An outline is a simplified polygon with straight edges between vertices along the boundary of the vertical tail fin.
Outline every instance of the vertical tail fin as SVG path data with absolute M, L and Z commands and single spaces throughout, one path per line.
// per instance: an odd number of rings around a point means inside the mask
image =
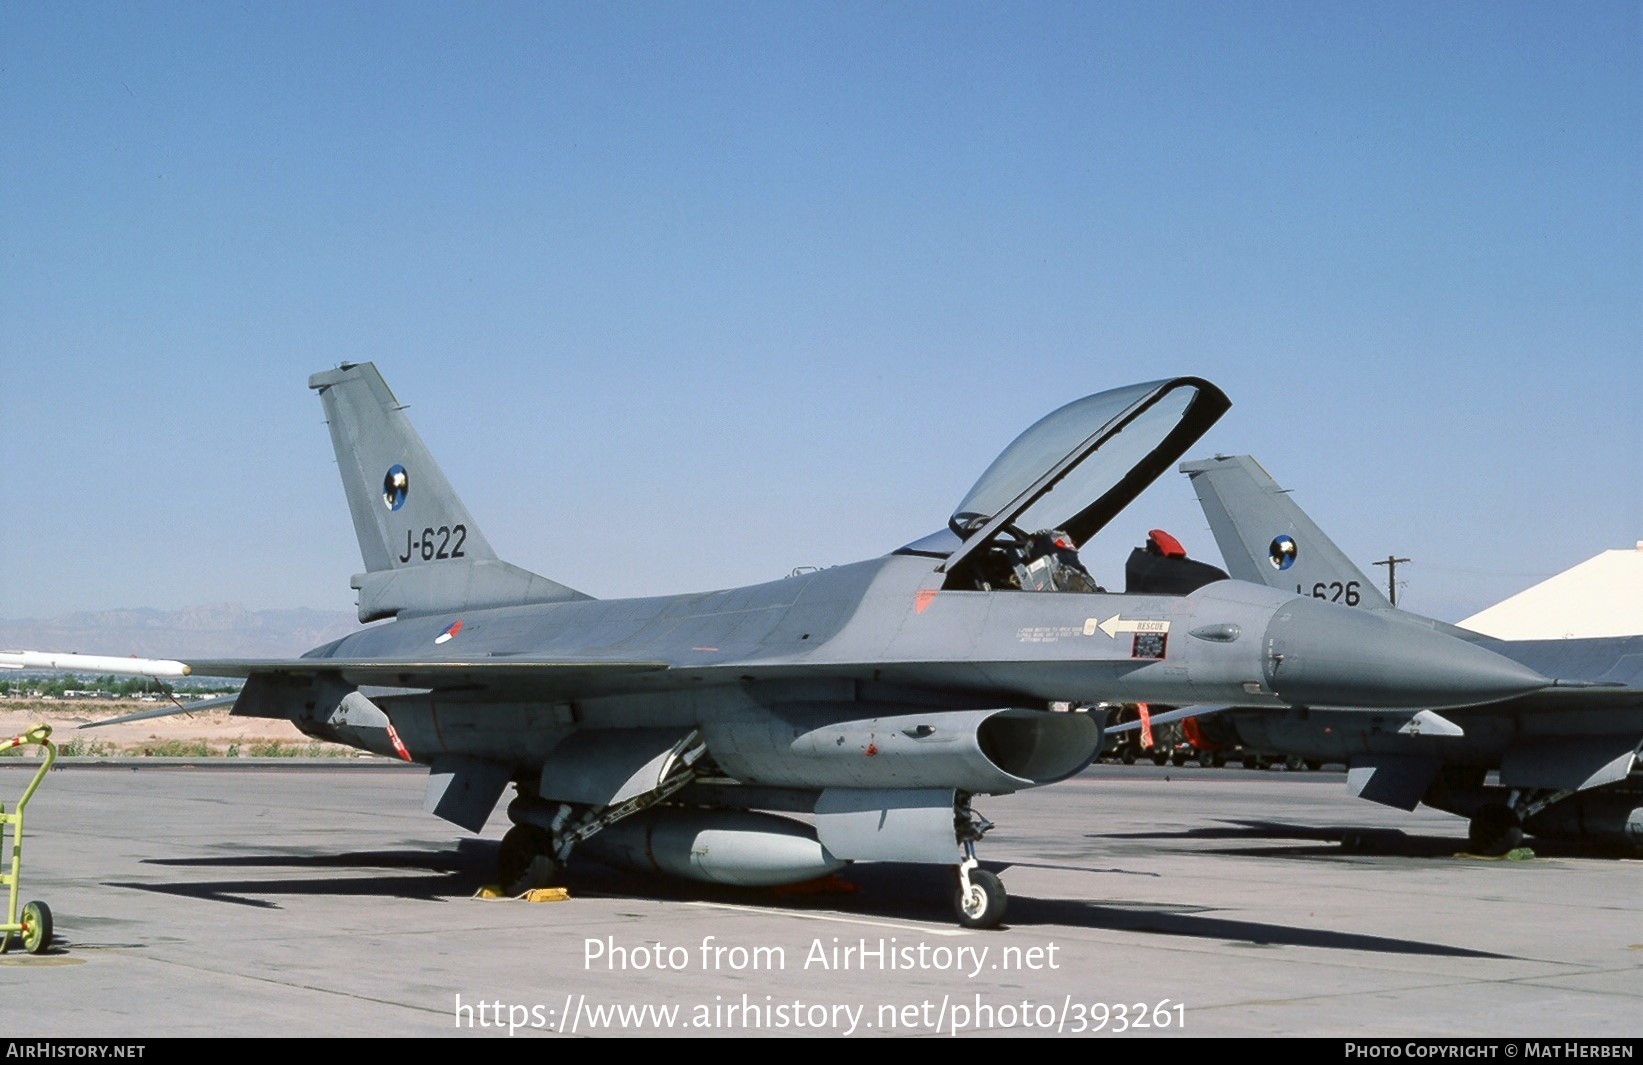
M 493 559 L 497 557 L 405 415 L 404 410 L 372 363 L 350 364 L 311 376 L 309 386 L 320 394 L 366 570 L 373 573 L 451 558 Z M 420 538 L 423 529 L 431 530 L 428 557 L 424 558 Z
M 348 364 L 311 376 L 308 387 L 319 391 L 366 571 L 354 577 L 362 622 L 396 615 L 589 598 L 581 593 L 499 560 L 372 363 Z
M 1218 456 L 1212 459 L 1184 463 L 1178 468 L 1189 477 L 1232 577 L 1289 591 L 1371 609 L 1391 608 L 1391 603 L 1319 528 L 1250 456 Z

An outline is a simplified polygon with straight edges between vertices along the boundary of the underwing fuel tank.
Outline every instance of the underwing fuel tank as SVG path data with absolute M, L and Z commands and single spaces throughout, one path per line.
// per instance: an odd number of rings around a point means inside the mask
M 663 873 L 695 881 L 736 886 L 771 886 L 798 883 L 830 874 L 848 864 L 826 850 L 810 826 L 787 818 L 759 812 L 659 807 L 637 814 L 611 825 L 579 845 L 577 852 L 622 870 L 640 874 Z
M 1102 747 L 1102 721 L 1087 713 L 1020 709 L 918 711 L 901 705 L 793 703 L 777 705 L 753 720 L 703 723 L 702 734 L 716 763 L 742 783 L 811 788 L 952 788 L 975 794 L 1003 794 L 1068 778 L 1088 766 Z
M 1290 705 L 1368 708 L 1442 708 L 1485 704 L 1540 690 L 1550 685 L 1552 680 L 1517 662 L 1393 612 L 1349 609 L 1311 598 L 1296 597 L 1277 610 L 1264 633 L 1264 674 L 1267 687 Z
M 1626 846 L 1635 854 L 1643 854 L 1643 792 L 1608 792 L 1600 790 L 1567 798 L 1528 818 L 1524 827 L 1532 834 L 1545 837 L 1579 840 L 1595 839 Z

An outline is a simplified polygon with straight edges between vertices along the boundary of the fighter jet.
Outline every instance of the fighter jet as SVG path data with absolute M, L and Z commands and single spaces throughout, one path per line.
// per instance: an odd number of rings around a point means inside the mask
M 1469 818 L 1469 846 L 1475 852 L 1500 855 L 1521 844 L 1525 834 L 1599 841 L 1643 849 L 1643 775 L 1638 764 L 1643 735 L 1643 636 L 1506 642 L 1397 609 L 1252 458 L 1219 456 L 1179 467 L 1190 478 L 1231 576 L 1408 624 L 1416 624 L 1560 679 L 1550 688 L 1473 706 L 1354 709 L 1323 705 L 1260 709 L 1242 707 L 1195 719 L 1207 740 L 1308 759 L 1346 762 L 1351 791 L 1363 798 L 1405 810 L 1424 804 Z M 1283 669 L 1309 652 L 1275 641 L 1270 651 L 1284 658 Z M 1400 682 L 1395 669 L 1385 677 L 1390 685 Z
M 968 927 L 997 926 L 1008 901 L 997 875 L 979 865 L 975 846 L 992 826 L 975 808 L 976 799 L 1054 783 L 1081 772 L 1101 750 L 1106 705 L 1233 703 L 1282 711 L 1325 704 L 1402 714 L 1506 699 L 1546 688 L 1549 678 L 1480 645 L 1399 615 L 1370 613 L 1247 580 L 1220 580 L 1183 592 L 1167 561 L 1107 592 L 1083 566 L 1077 552 L 1229 409 L 1228 397 L 1208 381 L 1186 376 L 1098 392 L 1052 411 L 1003 450 L 937 532 L 877 558 L 719 592 L 604 601 L 502 561 L 463 505 L 375 367 L 347 363 L 309 379 L 324 408 L 365 568 L 352 580 L 364 629 L 293 659 L 154 661 L 123 672 L 245 678 L 233 714 L 289 719 L 308 735 L 429 766 L 425 808 L 469 831 L 480 831 L 511 784 L 497 874 L 509 893 L 556 880 L 574 850 L 619 867 L 747 886 L 804 882 L 863 860 L 951 865 L 957 920 Z M 72 657 L 13 653 L 0 662 L 76 667 Z

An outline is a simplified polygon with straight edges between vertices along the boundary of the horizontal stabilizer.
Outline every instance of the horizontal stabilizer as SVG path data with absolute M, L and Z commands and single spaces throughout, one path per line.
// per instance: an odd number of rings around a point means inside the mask
M 444 562 L 414 569 L 393 569 L 354 575 L 352 585 L 358 592 L 358 617 L 364 623 L 400 615 L 562 602 L 590 597 L 527 570 L 496 559 L 479 559 L 463 562 Z
M 1201 717 L 1232 709 L 1231 705 L 1192 705 L 1161 713 L 1149 714 L 1147 723 L 1151 726 L 1156 726 L 1190 718 Z M 1138 730 L 1142 728 L 1142 721 L 1137 719 L 1106 728 L 1104 732 L 1109 735 Z
M 1634 733 L 1616 735 L 1547 736 L 1527 737 L 1514 742 L 1503 755 L 1500 771 L 1500 783 L 1506 787 L 1580 791 L 1626 780 L 1637 760 L 1637 738 Z
M 83 724 L 77 728 L 85 729 L 125 724 L 163 717 L 232 707 L 238 698 L 238 694 L 233 694 L 171 705 L 161 708 Z
M 1630 709 L 1636 712 L 1639 728 L 1643 730 L 1643 689 L 1625 685 L 1591 684 L 1554 680 L 1553 684 L 1538 691 L 1493 704 L 1445 711 L 1461 721 L 1472 715 L 1484 716 L 1533 712 L 1576 713 Z

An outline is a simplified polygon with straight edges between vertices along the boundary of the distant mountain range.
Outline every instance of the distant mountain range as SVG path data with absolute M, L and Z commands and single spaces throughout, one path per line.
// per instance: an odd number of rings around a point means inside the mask
M 353 611 L 324 611 L 308 609 L 251 611 L 236 603 L 197 606 L 174 611 L 141 608 L 71 613 L 48 619 L 0 619 L 0 649 L 20 649 L 158 658 L 292 658 L 312 648 L 362 628 Z

